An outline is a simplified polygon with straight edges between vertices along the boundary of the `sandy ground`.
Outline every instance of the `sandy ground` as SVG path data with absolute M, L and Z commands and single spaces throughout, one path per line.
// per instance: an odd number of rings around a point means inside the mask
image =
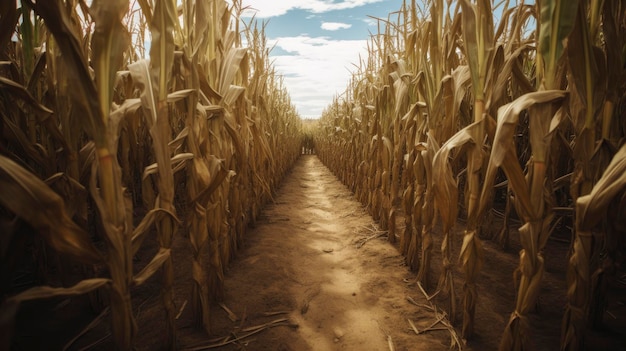
M 396 248 L 389 244 L 368 215 L 346 187 L 340 183 L 314 155 L 303 155 L 277 193 L 273 203 L 266 206 L 255 230 L 250 231 L 246 241 L 246 246 L 227 273 L 224 305 L 238 317 L 236 321 L 229 320 L 222 308 L 214 313 L 215 334 L 242 336 L 246 328 L 285 319 L 280 325 L 266 328 L 256 334 L 221 349 L 233 350 L 389 350 L 391 345 L 397 350 L 447 350 L 450 344 L 450 331 L 437 330 L 418 335 L 411 329 L 408 319 L 412 320 L 418 330 L 424 329 L 436 320 L 425 298 L 417 292 L 413 274 L 409 272 Z M 188 346 L 202 345 L 202 341 L 190 341 Z M 426 306 L 419 307 L 411 303 L 406 297 Z

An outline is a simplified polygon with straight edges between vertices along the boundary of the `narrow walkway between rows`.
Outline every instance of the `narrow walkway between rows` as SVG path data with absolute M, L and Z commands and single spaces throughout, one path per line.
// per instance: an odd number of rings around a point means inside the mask
M 316 350 L 449 350 L 451 334 L 444 329 L 417 335 L 408 322 L 413 322 L 416 330 L 422 330 L 435 322 L 437 318 L 416 286 L 414 276 L 404 264 L 404 259 L 377 228 L 371 218 L 349 190 L 325 167 L 315 155 L 303 155 L 283 183 L 274 200 L 263 211 L 256 228 L 248 232 L 245 248 L 227 271 L 224 305 L 212 313 L 215 334 L 240 339 L 225 346 L 219 350 Z

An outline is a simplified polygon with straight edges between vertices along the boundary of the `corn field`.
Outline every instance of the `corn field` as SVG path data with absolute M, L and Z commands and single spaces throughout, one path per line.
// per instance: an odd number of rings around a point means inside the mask
M 586 329 L 601 324 L 608 280 L 616 280 L 615 269 L 624 259 L 625 172 L 625 77 L 626 3 L 622 1 L 576 1 L 542 0 L 529 4 L 519 1 L 460 0 L 456 1 L 431 0 L 425 3 L 407 1 L 387 18 L 378 18 L 379 31 L 368 40 L 369 56 L 358 62 L 345 92 L 335 98 L 322 115 L 314 140 L 321 159 L 354 193 L 397 244 L 419 281 L 444 298 L 450 319 L 459 318 L 458 325 L 464 338 L 474 337 L 476 305 L 482 302 L 476 288 L 484 260 L 483 239 L 493 240 L 506 249 L 513 235 L 520 236 L 519 267 L 512 273 L 517 296 L 500 341 L 500 350 L 531 350 L 530 316 L 538 303 L 544 270 L 544 248 L 561 221 L 573 221 L 567 267 L 567 303 L 562 320 L 561 350 L 583 350 Z M 427 281 L 434 264 L 442 271 L 437 282 Z M 441 262 L 433 262 L 435 237 L 439 238 Z M 462 272 L 463 286 L 454 286 L 453 271 Z M 521 225 L 517 231 L 509 231 L 509 221 L 515 216 Z M 490 230 L 497 225 L 495 213 L 503 217 L 502 231 Z M 454 235 L 455 226 L 462 226 L 462 239 Z M 454 245 L 460 246 L 458 257 L 451 257 Z
M 475 335 L 476 306 L 484 303 L 477 290 L 484 261 L 484 240 L 493 241 L 506 250 L 513 239 L 520 241 L 519 266 L 511 275 L 516 297 L 500 341 L 500 350 L 530 350 L 531 315 L 539 302 L 545 263 L 544 251 L 555 231 L 570 223 L 566 302 L 561 327 L 561 350 L 585 350 L 585 331 L 602 324 L 608 284 L 621 279 L 616 273 L 624 263 L 626 200 L 626 2 L 621 0 L 538 0 L 529 4 L 522 1 L 458 0 L 404 1 L 398 11 L 378 19 L 379 29 L 368 41 L 369 56 L 356 63 L 346 90 L 329 104 L 317 123 L 304 125 L 271 61 L 263 23 L 242 21 L 241 1 L 147 0 L 23 0 L 0 2 L 0 260 L 0 348 L 20 347 L 12 337 L 20 305 L 28 301 L 86 294 L 94 311 L 110 315 L 110 332 L 116 349 L 133 349 L 138 327 L 131 297 L 148 280 L 158 280 L 160 302 L 165 315 L 166 349 L 177 349 L 173 240 L 177 237 L 188 239 L 192 255 L 190 303 L 197 327 L 210 333 L 211 306 L 224 296 L 224 271 L 244 242 L 245 234 L 300 154 L 314 152 L 348 186 L 405 257 L 420 282 L 443 301 L 448 315 L 468 341 Z M 159 245 L 144 265 L 136 258 L 148 238 Z M 462 273 L 462 286 L 455 285 L 454 272 Z M 434 267 L 441 273 L 431 282 Z M 22 267 L 28 255 L 30 269 Z
M 262 205 L 270 199 L 276 186 L 299 155 L 301 140 L 301 122 L 281 80 L 271 65 L 264 30 L 257 22 L 241 23 L 241 2 L 210 1 L 94 0 L 90 5 L 76 0 L 35 1 L 2 1 L 0 25 L 0 101 L 2 142 L 0 146 L 0 201 L 3 270 L 2 274 L 1 349 L 10 349 L 14 317 L 23 301 L 89 293 L 94 309 L 110 311 L 111 331 L 116 349 L 131 350 L 137 327 L 131 301 L 134 290 L 150 279 L 159 279 L 161 300 L 166 316 L 167 349 L 176 348 L 176 331 L 174 323 L 172 237 L 185 236 L 191 246 L 193 265 L 188 277 L 192 282 L 191 301 L 198 327 L 210 331 L 210 305 L 223 294 L 224 269 L 240 248 L 247 226 L 254 224 Z M 31 280 L 20 278 L 19 256 L 26 239 L 37 253 L 37 269 Z M 148 236 L 156 237 L 159 247 L 147 264 L 138 267 L 134 259 Z M 80 280 L 70 272 L 81 266 Z

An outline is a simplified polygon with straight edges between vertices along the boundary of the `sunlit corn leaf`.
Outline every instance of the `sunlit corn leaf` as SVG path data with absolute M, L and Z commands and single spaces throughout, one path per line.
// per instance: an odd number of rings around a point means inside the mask
M 221 64 L 222 66 L 220 70 L 218 93 L 223 96 L 227 96 L 226 95 L 230 89 L 230 87 L 233 83 L 242 63 L 247 56 L 246 55 L 248 50 L 245 48 L 233 48 L 228 51 Z
M 520 207 L 520 216 L 524 217 L 526 221 L 537 216 L 537 209 L 533 207 L 530 197 L 530 190 L 519 162 L 516 154 L 513 136 L 519 120 L 519 114 L 524 110 L 535 104 L 549 103 L 555 101 L 563 99 L 566 95 L 566 91 L 556 90 L 551 90 L 528 93 L 518 98 L 514 101 L 499 108 L 498 111 L 497 126 L 494 138 L 492 150 L 486 172 L 485 179 L 485 183 L 481 197 L 481 213 L 488 202 L 487 197 L 495 179 L 497 169 L 501 167 L 505 173 L 509 182 L 509 186 L 515 194 Z M 557 125 L 552 125 L 549 131 L 554 129 Z
M 238 99 L 242 96 L 245 91 L 244 87 L 233 85 L 231 85 L 225 93 L 223 99 L 223 103 L 228 106 L 233 106 L 237 99 Z
M 147 111 L 149 118 L 147 122 L 150 127 L 156 123 L 157 117 L 157 107 L 156 84 L 158 83 L 151 74 L 150 69 L 150 60 L 142 59 L 127 66 L 133 80 L 140 90 L 141 94 L 140 97 L 143 108 Z
M 168 94 L 167 97 L 167 101 L 168 103 L 172 103 L 177 102 L 190 96 L 196 93 L 196 89 L 182 89 L 184 90 L 179 90 Z
M 450 164 L 451 155 L 453 151 L 462 152 L 461 149 L 471 144 L 475 145 L 481 141 L 474 140 L 473 134 L 473 130 L 485 128 L 485 120 L 474 123 L 462 129 L 444 143 L 434 156 L 433 163 L 433 187 L 435 199 L 444 223 L 453 223 L 456 219 L 458 212 L 457 202 L 458 191 L 456 178 Z
M 475 96 L 476 100 L 484 100 L 484 95 L 485 81 L 487 74 L 488 55 L 493 48 L 493 18 L 491 8 L 491 2 L 488 0 L 479 0 L 477 4 L 470 3 L 469 0 L 461 0 L 462 10 L 461 14 L 463 18 L 463 36 L 465 48 L 465 54 L 470 68 Z
M 186 162 L 193 159 L 194 155 L 191 153 L 180 153 L 171 158 L 172 172 L 175 173 L 178 171 L 182 170 Z M 143 174 L 142 179 L 144 180 L 151 175 L 154 175 L 158 173 L 158 163 L 153 163 L 145 168 Z

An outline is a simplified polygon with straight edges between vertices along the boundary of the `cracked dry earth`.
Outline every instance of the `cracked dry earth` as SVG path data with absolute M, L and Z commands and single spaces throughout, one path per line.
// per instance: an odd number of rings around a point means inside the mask
M 389 242 L 354 196 L 320 161 L 315 155 L 302 155 L 285 179 L 274 199 L 263 211 L 255 229 L 248 231 L 245 247 L 226 272 L 225 299 L 222 308 L 215 306 L 212 321 L 214 337 L 213 343 L 225 343 L 219 350 L 316 350 L 449 350 L 452 335 L 444 328 L 417 335 L 407 320 L 412 321 L 417 330 L 423 330 L 438 319 L 415 284 L 415 275 L 409 271 L 397 249 Z M 187 338 L 182 346 L 193 350 L 193 346 L 208 345 L 206 335 L 204 341 L 199 338 Z

